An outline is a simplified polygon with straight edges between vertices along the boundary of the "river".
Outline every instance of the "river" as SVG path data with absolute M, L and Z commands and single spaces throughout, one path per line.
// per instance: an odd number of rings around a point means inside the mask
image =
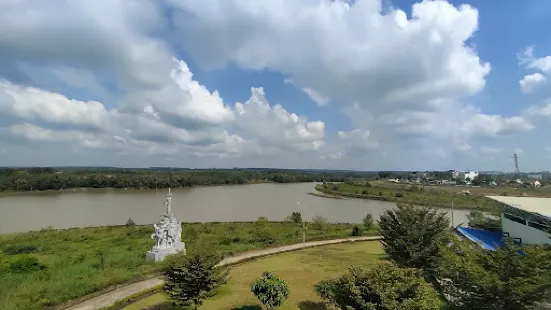
M 314 189 L 315 183 L 271 184 L 262 184 L 202 187 L 173 189 L 173 210 L 178 219 L 184 222 L 253 221 L 262 215 L 270 220 L 282 220 L 296 210 L 301 212 L 304 219 L 308 220 L 317 215 L 323 216 L 331 222 L 341 222 L 360 223 L 366 213 L 371 213 L 376 220 L 386 209 L 395 207 L 394 203 L 370 200 L 352 199 L 331 199 L 309 195 Z M 166 189 L 150 190 L 92 189 L 85 190 L 78 189 L 52 193 L 36 193 L 0 196 L 0 233 L 26 232 L 49 227 L 60 228 L 114 225 L 124 225 L 130 216 L 138 224 L 150 224 L 156 222 L 164 209 Z M 466 215 L 469 211 L 455 210 L 454 215 L 456 224 L 467 222 Z

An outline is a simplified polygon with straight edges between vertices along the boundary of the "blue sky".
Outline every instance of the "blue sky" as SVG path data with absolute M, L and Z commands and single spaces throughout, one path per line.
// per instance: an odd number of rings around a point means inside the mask
M 9 30 L 0 34 L 0 165 L 89 165 L 213 167 L 253 166 L 295 168 L 434 170 L 455 169 L 512 170 L 512 154 L 518 152 L 521 170 L 547 170 L 551 152 L 551 106 L 548 75 L 551 69 L 551 44 L 545 32 L 551 25 L 549 1 L 500 1 L 498 5 L 489 1 L 385 1 L 371 0 L 344 1 L 314 0 L 288 1 L 220 0 L 104 1 L 37 3 L 30 1 L 8 1 L 0 3 L 0 28 Z

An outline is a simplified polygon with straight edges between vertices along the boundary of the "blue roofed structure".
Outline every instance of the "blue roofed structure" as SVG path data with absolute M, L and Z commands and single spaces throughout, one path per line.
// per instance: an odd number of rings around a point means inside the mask
M 455 230 L 459 235 L 467 239 L 480 245 L 484 249 L 493 251 L 502 246 L 504 243 L 502 233 L 498 232 L 487 231 L 478 229 L 463 227 L 459 227 Z

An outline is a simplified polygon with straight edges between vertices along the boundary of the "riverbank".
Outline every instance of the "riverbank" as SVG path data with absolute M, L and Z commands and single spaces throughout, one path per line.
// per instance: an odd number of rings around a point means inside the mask
M 150 238 L 153 229 L 149 226 L 119 226 L 58 230 L 46 230 L 24 233 L 0 235 L 0 309 L 43 309 L 99 291 L 107 287 L 158 272 L 163 269 L 163 264 L 146 263 L 144 259 L 145 252 L 151 249 L 153 242 Z M 294 223 L 260 221 L 245 223 L 224 223 L 184 224 L 183 237 L 189 252 L 198 247 L 211 246 L 225 256 L 271 247 L 302 242 L 302 227 Z M 341 238 L 351 236 L 353 224 L 327 224 L 325 225 L 312 225 L 306 232 L 307 241 Z M 376 231 L 368 231 L 364 235 L 374 235 Z
M 353 172 L 325 171 L 313 171 L 278 169 L 206 169 L 202 170 L 188 169 L 159 168 L 141 169 L 101 168 L 0 168 L 0 192 L 17 192 L 91 188 L 145 188 L 149 189 L 162 188 L 174 188 L 198 186 L 252 184 L 268 182 L 281 183 L 312 182 L 341 182 L 350 178 L 365 177 L 367 173 Z
M 402 187 L 387 187 L 372 185 L 368 182 L 360 184 L 342 183 L 329 183 L 319 184 L 315 186 L 316 190 L 326 195 L 333 196 L 354 198 L 392 202 L 398 204 L 409 204 L 413 205 L 447 209 L 451 207 L 451 201 L 455 193 L 450 191 L 439 191 L 432 189 L 427 190 L 421 187 L 414 186 Z M 498 203 L 479 194 L 475 193 L 470 195 L 459 195 L 454 198 L 454 205 L 456 209 L 471 210 L 477 210 L 490 212 L 498 210 Z

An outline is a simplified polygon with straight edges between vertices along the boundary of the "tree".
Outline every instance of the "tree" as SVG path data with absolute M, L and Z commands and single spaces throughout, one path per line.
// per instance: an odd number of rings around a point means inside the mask
M 255 281 L 251 284 L 251 291 L 261 302 L 267 309 L 270 309 L 278 307 L 282 305 L 284 301 L 288 298 L 289 294 L 289 289 L 285 281 L 278 278 L 275 274 L 271 272 L 265 271 L 260 278 Z
M 187 257 L 180 261 L 176 260 L 165 270 L 165 282 L 164 289 L 170 300 L 177 306 L 192 306 L 196 309 L 202 304 L 204 300 L 212 295 L 215 288 L 220 285 L 226 283 L 227 279 L 227 270 L 214 267 L 220 258 L 209 251 L 199 251 L 195 254 Z
M 475 186 L 479 186 L 483 184 L 484 183 L 484 179 L 480 176 L 476 176 L 472 179 L 471 184 Z
M 363 219 L 363 224 L 366 231 L 367 231 L 371 230 L 374 226 L 374 224 L 373 217 L 371 213 L 367 213 L 365 217 Z
M 479 229 L 491 231 L 501 231 L 501 223 L 499 219 L 491 218 L 486 216 L 483 212 L 476 210 L 469 212 L 467 216 L 469 221 L 468 223 L 469 227 Z
M 530 309 L 549 295 L 551 287 L 551 251 L 535 247 L 525 247 L 522 251 L 511 240 L 507 240 L 504 246 L 494 251 L 484 251 L 462 241 L 454 241 L 453 245 L 444 249 L 441 263 L 438 270 L 439 289 L 446 298 L 451 309 L 461 310 L 466 309 L 513 310 Z
M 370 310 L 396 309 L 421 310 L 440 309 L 442 302 L 432 286 L 423 279 L 419 270 L 410 268 L 400 268 L 391 263 L 381 263 L 370 267 L 366 270 L 351 268 L 348 273 L 335 279 L 323 280 L 315 286 L 316 292 L 325 300 L 341 309 Z
M 300 212 L 293 212 L 290 217 L 290 221 L 294 222 L 295 223 L 302 223 L 302 217 Z
M 383 238 L 382 242 L 384 250 L 389 257 L 401 267 L 420 268 L 430 273 L 436 266 L 437 261 L 440 255 L 441 245 L 446 244 L 450 239 L 451 235 L 450 224 L 444 213 L 440 213 L 435 210 L 427 208 L 419 208 L 408 205 L 398 205 L 398 208 L 394 210 L 388 210 L 379 218 L 379 226 L 380 234 Z
M 130 217 L 129 217 L 126 223 L 126 226 L 135 226 L 136 224 L 134 220 Z
M 361 235 L 361 231 L 358 225 L 354 225 L 352 231 L 351 235 L 354 236 L 359 236 Z

